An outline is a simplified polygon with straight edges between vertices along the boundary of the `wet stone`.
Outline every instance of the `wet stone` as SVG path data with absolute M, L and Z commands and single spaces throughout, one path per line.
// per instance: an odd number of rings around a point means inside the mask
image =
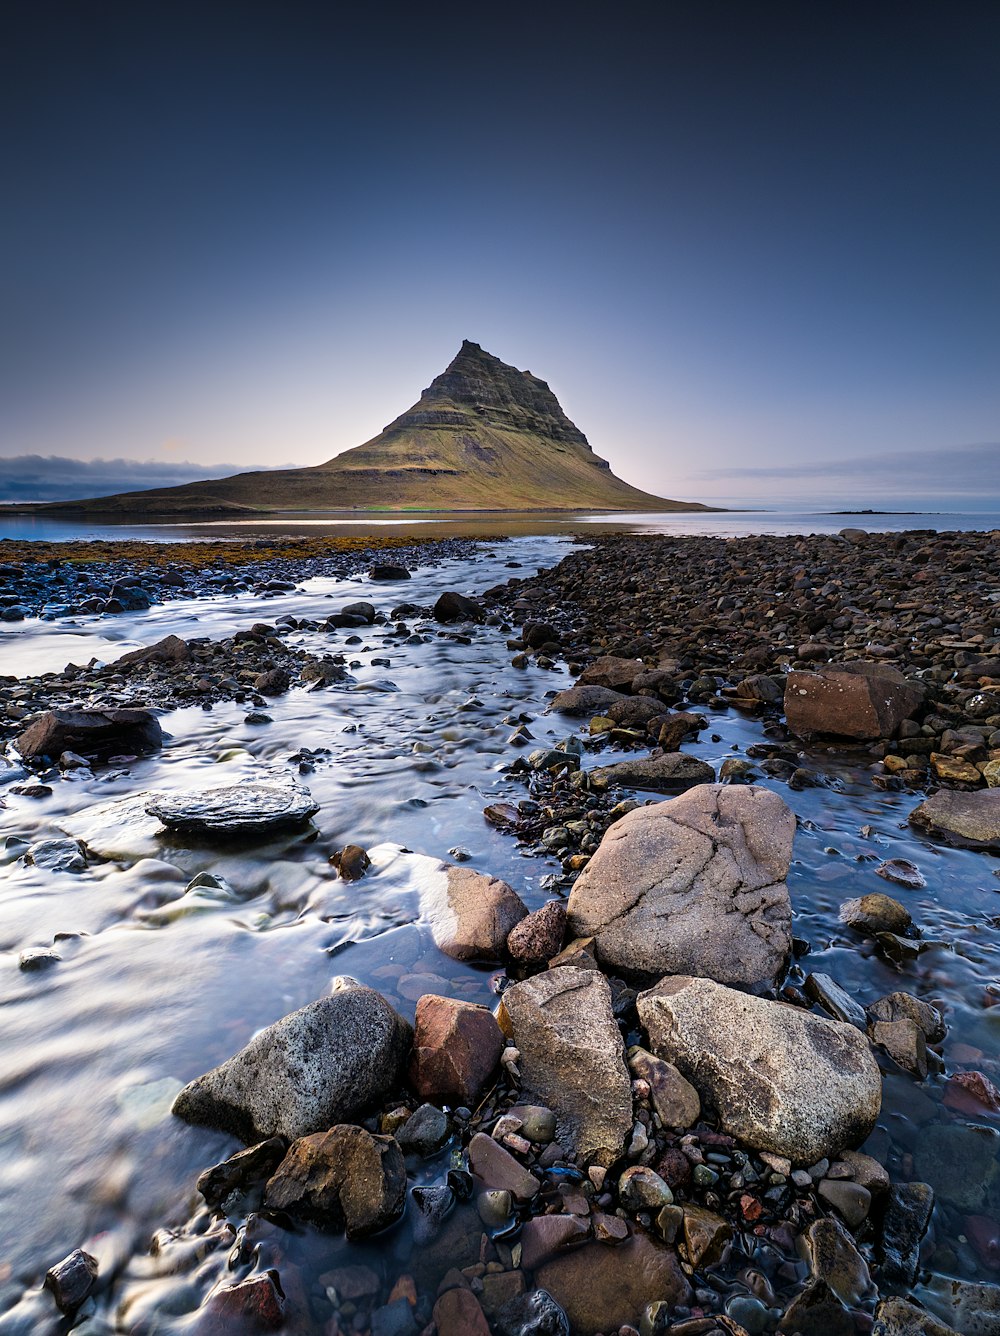
M 274 1173 L 287 1152 L 288 1144 L 285 1138 L 270 1139 L 235 1154 L 224 1161 L 204 1171 L 197 1180 L 197 1188 L 210 1206 L 220 1205 L 233 1191 L 244 1191 L 254 1183 L 262 1183 Z
M 171 829 L 190 834 L 212 834 L 223 837 L 266 835 L 274 831 L 302 827 L 320 808 L 305 788 L 295 785 L 257 782 L 210 789 L 197 793 L 161 795 L 147 805 L 146 811 Z
M 47 1271 L 45 1277 L 45 1287 L 50 1290 L 58 1307 L 65 1313 L 73 1313 L 87 1297 L 94 1285 L 98 1274 L 98 1263 L 95 1257 L 81 1249 L 77 1249 Z
M 725 1219 L 704 1207 L 691 1203 L 683 1206 L 683 1238 L 689 1261 L 695 1269 L 714 1266 L 720 1261 L 732 1236 L 732 1228 Z
M 569 1321 L 565 1313 L 546 1291 L 537 1289 L 508 1301 L 501 1309 L 493 1322 L 497 1336 L 570 1336 Z
M 351 1241 L 375 1233 L 399 1218 L 405 1205 L 406 1173 L 402 1152 L 392 1137 L 374 1136 L 361 1127 L 340 1124 L 326 1132 L 304 1137 L 294 1142 L 265 1189 L 265 1205 L 271 1210 L 283 1211 L 331 1230 L 344 1230 Z
M 864 1031 L 867 1026 L 867 1018 L 863 1007 L 852 998 L 850 994 L 825 973 L 810 973 L 806 978 L 803 987 L 807 996 L 821 1006 L 834 1019 L 851 1024 Z
M 942 1200 L 967 1211 L 977 1212 L 982 1208 L 1000 1173 L 997 1156 L 1000 1151 L 1000 1132 L 993 1128 L 961 1123 L 936 1124 L 925 1128 L 915 1148 L 916 1171 Z
M 958 1336 L 954 1329 L 937 1320 L 932 1314 L 905 1299 L 897 1298 L 888 1298 L 880 1301 L 875 1310 L 871 1336 Z
M 844 902 L 840 908 L 839 915 L 841 922 L 857 931 L 870 935 L 887 932 L 897 934 L 905 933 L 911 925 L 911 915 L 900 902 L 879 892 L 875 892 Z
M 909 1285 L 913 1283 L 918 1266 L 920 1245 L 929 1225 L 934 1203 L 934 1192 L 927 1183 L 914 1182 L 895 1185 L 890 1189 L 879 1245 L 880 1274 L 888 1282 Z
M 396 1140 L 405 1154 L 415 1154 L 425 1157 L 432 1155 L 441 1149 L 450 1136 L 450 1121 L 443 1111 L 431 1104 L 425 1103 L 418 1108 L 407 1121 L 402 1124 L 396 1133 Z
M 447 1185 L 416 1186 L 411 1189 L 410 1196 L 412 1207 L 412 1226 L 414 1243 L 420 1246 L 427 1244 L 439 1235 L 448 1217 L 455 1207 L 456 1199 L 454 1191 Z
M 871 1297 L 875 1289 L 865 1260 L 846 1231 L 832 1217 L 813 1221 L 806 1234 L 806 1243 L 812 1278 L 824 1280 L 844 1305 L 853 1306 Z
M 540 1187 L 539 1180 L 518 1162 L 513 1156 L 490 1137 L 481 1132 L 472 1137 L 468 1150 L 468 1161 L 471 1172 L 486 1188 L 509 1190 L 518 1200 L 529 1201 L 536 1195 Z

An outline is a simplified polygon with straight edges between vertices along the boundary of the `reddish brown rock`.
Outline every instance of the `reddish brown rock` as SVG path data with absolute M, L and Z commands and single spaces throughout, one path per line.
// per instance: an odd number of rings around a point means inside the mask
M 233 1330 L 237 1323 L 252 1323 L 257 1329 L 276 1330 L 282 1326 L 284 1317 L 284 1299 L 276 1281 L 276 1273 L 251 1277 L 233 1286 L 228 1286 L 213 1293 L 205 1305 L 205 1312 L 210 1318 L 209 1323 L 199 1323 L 199 1330 L 210 1331 Z
M 544 966 L 559 952 L 562 946 L 566 925 L 566 907 L 561 901 L 551 901 L 540 909 L 530 914 L 515 926 L 507 940 L 507 950 L 512 958 L 522 964 Z
M 555 1258 L 539 1268 L 535 1275 L 536 1286 L 548 1292 L 567 1314 L 573 1332 L 579 1336 L 595 1336 L 600 1332 L 614 1332 L 624 1325 L 638 1325 L 647 1304 L 662 1299 L 672 1307 L 690 1301 L 690 1290 L 675 1253 L 644 1234 L 634 1236 L 618 1247 L 594 1242 Z
M 529 1201 L 536 1195 L 540 1187 L 539 1180 L 522 1165 L 506 1150 L 485 1133 L 477 1133 L 469 1143 L 468 1152 L 469 1169 L 486 1189 L 496 1189 L 510 1191 L 519 1201 Z
M 455 1288 L 446 1291 L 437 1301 L 433 1310 L 433 1319 L 439 1336 L 490 1336 L 489 1326 L 476 1296 L 469 1289 Z
M 1000 1114 L 1000 1091 L 988 1077 L 979 1071 L 958 1072 L 950 1077 L 945 1087 L 943 1101 L 946 1106 L 960 1113 L 973 1116 L 993 1115 Z
M 805 737 L 824 734 L 861 740 L 893 737 L 901 722 L 912 717 L 924 699 L 924 689 L 887 665 L 864 662 L 833 664 L 814 671 L 791 672 L 787 678 L 784 701 L 787 724 L 792 733 Z
M 504 1046 L 504 1037 L 495 1019 L 487 1008 L 458 1000 L 427 994 L 420 998 L 416 1008 L 414 1045 L 410 1061 L 410 1081 L 419 1097 L 432 1102 L 473 1107 L 497 1065 Z

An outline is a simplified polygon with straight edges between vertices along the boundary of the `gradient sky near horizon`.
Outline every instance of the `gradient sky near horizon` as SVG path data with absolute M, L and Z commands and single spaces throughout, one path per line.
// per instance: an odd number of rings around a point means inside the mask
M 450 361 L 464 337 L 549 381 L 567 411 L 620 476 L 661 495 L 721 501 L 823 495 L 834 501 L 1000 495 L 1000 5 L 977 2 L 690 0 L 653 5 L 370 6 L 301 3 L 17 0 L 5 9 L 0 50 L 3 206 L 0 210 L 0 463 L 29 456 L 126 461 L 129 487 L 150 460 L 154 483 L 222 468 L 317 463 L 378 433 Z

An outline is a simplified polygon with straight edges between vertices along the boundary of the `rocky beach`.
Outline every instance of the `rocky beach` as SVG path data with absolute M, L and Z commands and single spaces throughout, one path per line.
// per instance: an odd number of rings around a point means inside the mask
M 2 544 L 0 610 L 14 671 L 0 663 L 4 882 L 0 891 L 0 1043 L 8 1057 L 0 1091 L 0 1333 L 320 1332 L 327 1336 L 759 1336 L 991 1336 L 1000 1318 L 1000 532 L 843 532 L 727 538 L 619 534 L 569 541 L 256 540 L 248 543 Z M 56 663 L 69 634 L 90 652 Z

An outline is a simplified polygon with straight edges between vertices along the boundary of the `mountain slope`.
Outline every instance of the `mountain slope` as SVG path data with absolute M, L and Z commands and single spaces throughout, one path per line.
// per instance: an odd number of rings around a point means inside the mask
M 655 497 L 616 478 L 607 462 L 595 455 L 582 432 L 568 419 L 548 385 L 528 372 L 521 372 L 466 340 L 447 370 L 436 378 L 414 406 L 391 423 L 375 438 L 318 466 L 234 475 L 230 478 L 36 507 L 37 511 L 115 515 L 208 515 L 308 510 L 384 509 L 457 510 L 705 510 L 709 507 Z

